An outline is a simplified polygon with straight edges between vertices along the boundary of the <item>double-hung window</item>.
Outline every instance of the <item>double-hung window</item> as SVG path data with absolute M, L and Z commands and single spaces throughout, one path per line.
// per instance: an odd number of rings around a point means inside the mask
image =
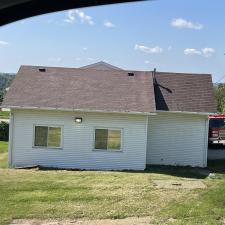
M 116 151 L 121 150 L 121 136 L 122 134 L 121 129 L 110 129 L 100 128 L 96 128 L 95 131 L 95 150 L 103 150 Z
M 54 148 L 62 148 L 62 127 L 58 126 L 44 126 L 36 125 L 34 128 L 34 147 Z

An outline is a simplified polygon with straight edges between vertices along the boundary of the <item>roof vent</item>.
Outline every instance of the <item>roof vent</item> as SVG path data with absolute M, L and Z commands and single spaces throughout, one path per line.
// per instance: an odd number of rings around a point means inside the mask
M 134 73 L 132 72 L 128 72 L 128 76 L 134 76 Z
M 46 69 L 44 68 L 39 68 L 39 72 L 46 72 Z

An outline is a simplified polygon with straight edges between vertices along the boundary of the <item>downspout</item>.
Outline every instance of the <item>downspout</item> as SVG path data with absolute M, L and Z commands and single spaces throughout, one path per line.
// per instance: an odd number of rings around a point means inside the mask
M 203 154 L 204 159 L 204 163 L 203 166 L 206 167 L 207 167 L 208 150 L 208 136 L 209 122 L 209 118 L 207 117 L 205 121 L 205 137 L 204 150 L 203 152 L 204 156 Z
M 146 147 L 145 162 L 145 170 L 147 166 L 147 161 L 148 147 L 148 129 L 149 117 L 147 114 L 146 119 Z
M 9 168 L 12 168 L 13 166 L 13 135 L 14 119 L 14 114 L 11 110 L 10 114 L 9 129 L 9 138 L 8 153 L 8 162 Z

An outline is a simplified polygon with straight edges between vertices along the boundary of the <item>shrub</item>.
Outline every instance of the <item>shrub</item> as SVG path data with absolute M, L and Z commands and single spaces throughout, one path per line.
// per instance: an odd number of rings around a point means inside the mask
M 0 122 L 0 140 L 4 141 L 8 141 L 9 137 L 9 123 L 5 122 L 1 121 L 3 122 Z

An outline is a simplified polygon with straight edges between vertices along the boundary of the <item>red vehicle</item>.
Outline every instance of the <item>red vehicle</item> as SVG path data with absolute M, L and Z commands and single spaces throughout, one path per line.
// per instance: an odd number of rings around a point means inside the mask
M 215 115 L 210 115 L 209 118 L 209 131 L 208 138 L 209 144 L 224 144 L 225 142 L 225 115 L 223 114 L 219 114 Z

